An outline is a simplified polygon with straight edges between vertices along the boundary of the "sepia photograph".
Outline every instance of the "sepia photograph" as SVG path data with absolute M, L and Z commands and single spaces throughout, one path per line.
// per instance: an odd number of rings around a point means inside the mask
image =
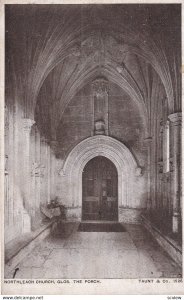
M 62 282 L 67 284 L 71 280 L 84 280 L 88 283 L 96 283 L 106 279 L 140 279 L 169 279 L 182 280 L 182 90 L 181 3 L 167 3 L 45 4 L 4 4 L 5 72 L 4 88 L 5 92 L 4 111 L 4 282 L 8 284 L 16 280 L 35 280 L 39 283 Z

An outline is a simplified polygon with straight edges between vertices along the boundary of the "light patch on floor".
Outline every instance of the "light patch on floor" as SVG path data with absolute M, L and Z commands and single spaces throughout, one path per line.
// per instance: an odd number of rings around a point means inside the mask
M 126 225 L 126 232 L 77 232 L 77 227 L 66 239 L 59 236 L 55 237 L 51 236 L 43 241 L 41 245 L 37 247 L 17 266 L 19 269 L 16 274 L 16 278 L 65 278 L 117 278 L 136 278 L 181 277 L 181 269 L 160 247 L 147 233 L 140 225 Z M 14 271 L 10 274 L 6 274 L 5 278 L 12 278 Z

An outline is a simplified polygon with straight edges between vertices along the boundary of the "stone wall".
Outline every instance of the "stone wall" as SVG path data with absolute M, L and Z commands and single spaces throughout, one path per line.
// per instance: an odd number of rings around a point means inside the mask
M 119 205 L 122 209 L 126 207 L 132 208 L 143 209 L 146 207 L 147 195 L 147 149 L 144 144 L 145 134 L 144 120 L 135 102 L 133 102 L 127 94 L 115 84 L 109 83 L 109 135 L 126 147 L 134 157 L 137 167 L 141 167 L 141 177 L 131 177 L 131 184 L 129 188 L 129 193 L 128 200 L 126 200 L 126 196 L 121 196 Z M 73 98 L 63 114 L 57 133 L 57 139 L 58 143 L 55 150 L 55 154 L 57 158 L 57 165 L 55 175 L 55 194 L 65 206 L 69 209 L 68 214 L 71 215 L 71 209 L 76 218 L 80 218 L 81 214 L 81 199 L 79 200 L 77 195 L 74 196 L 77 198 L 72 200 L 70 196 L 71 184 L 67 182 L 65 174 L 61 174 L 64 166 L 68 158 L 77 145 L 83 141 L 85 144 L 85 140 L 94 135 L 93 128 L 93 106 L 91 85 L 87 85 Z M 123 166 L 121 172 L 125 173 L 130 177 L 127 166 Z M 131 218 L 131 222 L 138 220 L 137 214 L 133 214 Z M 80 185 L 79 178 L 74 178 L 70 180 Z M 126 191 L 126 185 L 121 189 Z M 137 173 L 135 169 L 133 173 Z
M 40 226 L 43 218 L 40 209 L 41 205 L 44 205 L 50 201 L 51 197 L 51 163 L 55 160 L 55 155 L 53 155 L 54 159 L 52 159 L 52 155 L 48 141 L 44 138 L 40 136 L 40 133 L 34 120 L 24 118 L 24 115 L 21 109 L 17 105 L 14 112 L 10 106 L 5 109 L 5 181 L 5 243 L 25 233 L 28 233 L 32 230 L 34 230 Z
M 178 239 L 181 239 L 181 230 L 182 226 L 181 219 L 181 210 L 182 206 L 181 201 L 181 127 L 181 112 L 170 114 L 167 100 L 164 96 L 159 103 L 157 113 L 157 118 L 155 118 L 155 125 L 153 128 L 153 135 L 148 146 L 150 150 L 149 154 L 150 164 L 150 182 L 149 195 L 147 207 L 147 215 L 152 222 L 162 231 L 166 234 L 174 236 Z
M 109 135 L 124 143 L 134 155 L 141 166 L 145 165 L 147 155 L 147 151 L 143 145 L 145 134 L 144 118 L 138 108 L 135 102 L 120 88 L 116 84 L 109 83 Z M 92 95 L 91 86 L 87 85 L 71 100 L 64 113 L 61 119 L 61 122 L 58 128 L 57 135 L 57 139 L 59 144 L 58 149 L 58 156 L 63 160 L 64 160 L 73 147 L 82 140 L 92 135 L 93 127 Z

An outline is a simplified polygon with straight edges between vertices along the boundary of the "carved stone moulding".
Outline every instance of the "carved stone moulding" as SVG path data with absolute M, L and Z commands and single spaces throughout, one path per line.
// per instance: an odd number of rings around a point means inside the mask
M 168 118 L 171 122 L 171 125 L 178 126 L 176 125 L 181 125 L 182 117 L 182 113 L 180 112 L 175 112 L 177 113 L 170 114 L 168 117 Z
M 134 178 L 141 175 L 141 170 L 132 154 L 126 146 L 120 142 L 108 136 L 100 135 L 95 135 L 94 137 L 88 138 L 77 145 L 73 149 L 68 156 L 60 172 L 61 178 L 65 178 L 63 183 L 61 179 L 61 184 L 63 184 L 63 187 L 67 189 L 67 194 L 68 200 L 71 204 L 82 206 L 82 172 L 84 167 L 88 161 L 97 156 L 103 156 L 109 159 L 113 162 L 117 169 L 118 175 L 118 197 L 119 205 L 127 206 L 131 200 L 133 196 L 130 196 L 132 189 L 129 178 L 132 178 L 134 185 L 138 181 Z
M 147 136 L 149 137 L 144 138 L 142 147 L 144 150 L 148 150 L 151 145 L 152 141 L 152 137 L 151 136 Z
M 4 163 L 5 173 L 8 173 L 8 156 L 6 153 Z
M 97 96 L 104 95 L 102 94 L 108 93 L 109 89 L 109 84 L 108 80 L 104 77 L 99 77 L 97 78 L 92 82 L 92 86 L 93 90 L 96 95 Z
M 169 166 L 170 172 L 173 172 L 174 171 L 174 167 L 173 158 L 174 157 L 170 158 L 170 163 L 169 161 L 170 164 L 170 168 Z
M 151 143 L 152 142 L 152 138 L 153 137 L 149 136 L 145 138 L 144 141 L 146 143 Z
M 45 167 L 44 165 L 37 162 L 35 162 L 32 164 L 31 175 L 31 176 L 40 177 L 44 177 L 44 173 Z
M 161 175 L 163 172 L 163 161 L 159 161 L 158 164 L 158 171 Z
M 35 123 L 35 121 L 31 119 L 27 118 L 24 118 L 23 121 L 23 127 L 26 132 L 28 131 L 28 133 L 31 129 L 31 128 Z
M 101 134 L 105 134 L 105 124 L 103 120 L 99 120 L 95 122 L 95 134 L 97 135 Z
M 77 44 L 76 44 L 72 47 L 71 51 L 71 55 L 76 56 L 74 57 L 79 57 L 81 54 L 81 49 L 79 45 Z
M 141 167 L 137 167 L 135 170 L 135 174 L 137 177 L 141 177 L 143 174 L 143 168 Z

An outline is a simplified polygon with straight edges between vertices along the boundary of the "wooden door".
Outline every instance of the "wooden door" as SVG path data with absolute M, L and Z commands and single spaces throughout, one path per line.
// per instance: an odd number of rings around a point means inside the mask
M 82 220 L 107 220 L 109 221 L 118 220 L 118 201 L 117 197 L 118 183 L 118 178 L 116 168 L 112 162 L 108 159 L 102 156 L 98 156 L 88 162 L 83 171 L 83 179 L 82 177 L 83 190 L 82 218 Z

